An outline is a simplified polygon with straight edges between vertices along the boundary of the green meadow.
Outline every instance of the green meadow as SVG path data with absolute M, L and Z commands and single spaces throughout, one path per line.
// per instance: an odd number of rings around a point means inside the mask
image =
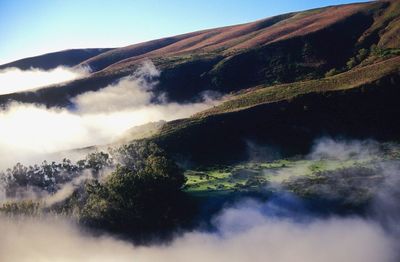
M 373 168 L 376 163 L 388 160 L 400 160 L 400 150 L 397 148 L 376 156 L 369 156 L 361 158 L 355 157 L 354 158 L 340 159 L 329 158 L 323 159 L 313 159 L 302 156 L 298 156 L 293 158 L 281 159 L 270 161 L 252 161 L 230 166 L 201 167 L 194 170 L 186 170 L 185 175 L 187 180 L 184 189 L 187 193 L 195 195 L 213 195 L 226 194 L 238 192 L 255 192 L 265 190 L 269 188 L 285 187 L 290 191 L 294 187 L 287 187 L 298 181 L 316 181 L 322 177 L 328 177 L 346 170 L 359 170 Z

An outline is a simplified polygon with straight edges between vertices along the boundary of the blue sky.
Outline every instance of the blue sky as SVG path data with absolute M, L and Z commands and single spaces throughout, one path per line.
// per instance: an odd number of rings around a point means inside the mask
M 324 6 L 354 2 L 364 2 L 355 0 L 243 0 L 207 0 L 203 1 L 185 0 L 55 0 L 0 0 L 0 64 L 25 57 L 64 49 L 90 47 L 112 47 L 121 46 L 158 38 L 197 30 L 247 22 L 266 17 L 288 12 L 303 10 Z

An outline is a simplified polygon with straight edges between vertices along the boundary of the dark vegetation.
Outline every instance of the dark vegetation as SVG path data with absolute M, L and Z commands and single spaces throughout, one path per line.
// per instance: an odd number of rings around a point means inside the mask
M 57 214 L 75 218 L 81 223 L 90 227 L 105 230 L 132 238 L 136 241 L 144 241 L 153 235 L 161 238 L 168 235 L 172 229 L 189 224 L 192 210 L 188 198 L 181 190 L 185 182 L 183 171 L 172 161 L 168 158 L 164 152 L 154 144 L 145 142 L 137 142 L 111 150 L 110 154 L 102 152 L 90 153 L 85 159 L 78 161 L 75 165 L 65 158 L 62 163 L 44 163 L 39 166 L 31 166 L 27 167 L 19 163 L 1 175 L 3 185 L 6 191 L 6 197 L 13 200 L 3 203 L 0 211 L 10 215 L 21 214 L 28 215 Z M 67 185 L 75 185 L 70 195 L 66 195 L 57 202 L 48 204 L 48 199 Z
M 398 140 L 400 129 L 400 124 L 397 117 L 400 112 L 398 101 L 400 94 L 399 84 L 400 77 L 397 73 L 373 82 L 356 88 L 340 91 L 331 91 L 301 95 L 289 100 L 255 105 L 237 111 L 215 114 L 170 122 L 163 127 L 161 133 L 152 139 L 160 146 L 179 159 L 192 164 L 204 164 L 231 163 L 248 159 L 247 150 L 249 141 L 270 146 L 272 150 L 280 152 L 283 156 L 308 153 L 315 138 L 326 136 L 366 139 L 371 138 L 382 141 L 389 140 Z
M 101 152 L 95 152 L 87 155 L 85 159 L 81 160 L 76 163 L 72 163 L 71 160 L 65 158 L 61 163 L 51 162 L 44 161 L 41 165 L 26 166 L 18 162 L 14 167 L 10 168 L 3 172 L 0 172 L 0 180 L 5 190 L 5 194 L 7 198 L 16 199 L 21 199 L 32 197 L 39 197 L 45 194 L 53 194 L 62 188 L 62 186 L 81 176 L 84 171 L 88 171 L 96 177 L 98 177 L 101 170 L 112 167 L 113 163 L 108 154 Z
M 85 193 L 75 195 L 69 200 L 72 209 L 78 207 L 81 221 L 85 224 L 93 225 L 111 230 L 115 232 L 129 233 L 137 238 L 153 233 L 162 234 L 165 230 L 175 228 L 182 224 L 182 219 L 187 217 L 186 212 L 191 212 L 184 205 L 186 199 L 180 190 L 185 182 L 182 170 L 173 162 L 158 148 L 153 144 L 133 144 L 120 148 L 119 152 L 121 164 L 102 182 L 95 180 L 85 184 Z

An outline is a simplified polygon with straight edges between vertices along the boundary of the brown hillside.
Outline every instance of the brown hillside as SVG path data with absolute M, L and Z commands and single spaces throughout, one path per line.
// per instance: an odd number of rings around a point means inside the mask
M 354 4 L 330 7 L 312 10 L 307 12 L 293 13 L 269 18 L 249 23 L 201 31 L 147 42 L 133 45 L 110 51 L 85 61 L 83 64 L 91 66 L 97 71 L 108 67 L 107 70 L 121 69 L 143 58 L 149 58 L 161 56 L 170 56 L 184 53 L 199 52 L 219 52 L 223 50 L 225 54 L 228 54 L 282 40 L 311 33 L 326 28 L 347 18 L 376 4 L 377 3 L 366 3 L 364 4 Z
M 158 83 L 153 91 L 165 94 L 168 100 L 183 103 L 197 101 L 204 90 L 213 90 L 224 94 L 238 91 L 256 86 L 273 86 L 280 87 L 285 84 L 321 79 L 328 75 L 336 75 L 360 67 L 373 64 L 400 54 L 399 32 L 400 28 L 400 1 L 378 1 L 327 7 L 306 11 L 291 13 L 259 20 L 254 22 L 206 30 L 174 36 L 118 48 L 81 60 L 81 65 L 89 65 L 95 72 L 82 79 L 47 87 L 34 91 L 28 91 L 0 96 L 0 105 L 12 100 L 23 102 L 46 104 L 48 106 L 71 106 L 70 98 L 88 91 L 95 91 L 112 83 L 125 76 L 132 74 L 143 60 L 150 59 L 161 72 Z M 53 61 L 54 55 L 50 54 L 47 60 Z

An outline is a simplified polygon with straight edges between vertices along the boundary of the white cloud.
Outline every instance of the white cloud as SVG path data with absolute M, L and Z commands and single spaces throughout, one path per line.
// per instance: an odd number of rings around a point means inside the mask
M 106 87 L 95 92 L 88 92 L 71 99 L 77 109 L 71 110 L 64 108 L 53 108 L 49 109 L 42 105 L 18 103 L 11 103 L 4 110 L 0 110 L 0 156 L 0 169 L 6 168 L 18 162 L 30 163 L 42 160 L 41 155 L 64 150 L 108 143 L 113 142 L 116 138 L 120 138 L 123 133 L 132 127 L 162 120 L 167 121 L 190 116 L 217 103 L 212 100 L 197 103 L 183 104 L 163 102 L 158 104 L 151 103 L 151 99 L 155 96 L 152 91 L 155 82 L 151 79 L 157 77 L 159 73 L 152 63 L 147 62 L 132 76 L 123 78 L 115 84 Z
M 217 219 L 217 233 L 195 231 L 176 238 L 171 244 L 136 247 L 129 243 L 105 236 L 96 238 L 85 234 L 77 227 L 65 222 L 50 220 L 39 221 L 31 219 L 15 220 L 0 218 L 0 261 L 13 261 L 17 262 L 32 261 L 86 261 L 101 261 L 182 262 L 191 261 L 230 262 L 257 261 L 268 262 L 288 262 L 297 261 L 330 262 L 342 261 L 355 262 L 388 262 L 395 261 L 394 241 L 376 224 L 359 218 L 345 218 L 317 219 L 307 223 L 299 223 L 286 219 L 272 219 L 262 214 L 258 203 L 253 205 L 227 209 Z
M 51 70 L 42 70 L 33 68 L 29 70 L 22 70 L 14 67 L 12 68 L 7 68 L 3 70 L 0 70 L 0 95 L 23 91 L 54 84 L 60 83 L 78 78 L 83 76 L 87 74 L 88 70 L 83 68 L 79 69 L 73 69 L 66 67 L 61 66 Z
M 377 155 L 378 151 L 378 147 L 377 143 L 371 140 L 366 140 L 360 141 L 354 140 L 346 141 L 344 140 L 338 141 L 331 138 L 323 138 L 316 141 L 313 147 L 312 153 L 308 156 L 312 159 L 329 159 L 344 160 L 353 158 L 362 159 L 371 158 Z

